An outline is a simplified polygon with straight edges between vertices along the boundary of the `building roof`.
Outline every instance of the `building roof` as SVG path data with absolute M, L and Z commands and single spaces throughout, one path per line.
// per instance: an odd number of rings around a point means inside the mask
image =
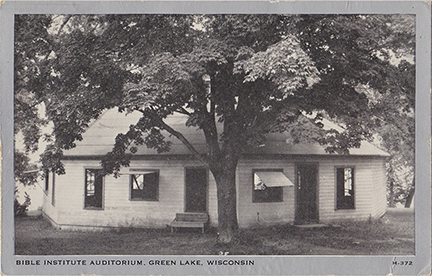
M 115 138 L 118 133 L 126 133 L 130 125 L 136 123 L 142 115 L 139 113 L 133 113 L 126 115 L 123 113 L 119 113 L 114 109 L 105 112 L 99 119 L 94 121 L 83 135 L 83 141 L 76 141 L 76 147 L 70 150 L 64 151 L 65 156 L 101 156 L 106 154 L 112 150 L 114 144 Z M 325 151 L 326 146 L 322 146 L 318 144 L 303 143 L 295 144 L 287 143 L 288 135 L 285 133 L 273 133 L 268 135 L 265 143 L 256 148 L 252 148 L 247 152 L 248 154 L 275 155 L 339 155 L 337 154 L 330 154 Z M 200 129 L 193 127 L 187 127 L 185 123 L 187 116 L 173 116 L 167 119 L 167 123 L 176 130 L 183 134 L 194 147 L 200 152 L 205 153 L 207 149 L 204 136 Z M 136 155 L 191 155 L 190 151 L 176 138 L 164 132 L 167 141 L 173 142 L 169 152 L 158 154 L 156 150 L 147 148 L 145 145 L 139 146 Z M 389 154 L 379 149 L 366 141 L 363 141 L 360 148 L 356 148 L 350 149 L 350 155 L 359 156 L 389 156 Z

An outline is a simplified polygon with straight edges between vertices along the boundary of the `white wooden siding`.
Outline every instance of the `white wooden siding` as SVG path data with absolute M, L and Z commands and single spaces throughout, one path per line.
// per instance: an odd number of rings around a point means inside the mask
M 57 174 L 54 179 L 52 173 L 50 173 L 49 177 L 48 190 L 44 190 L 43 196 L 43 200 L 42 209 L 43 214 L 49 218 L 50 222 L 57 222 L 58 220 L 58 209 L 56 206 L 52 205 L 53 189 L 53 181 L 57 181 Z M 57 186 L 57 182 L 55 182 L 55 188 L 54 192 L 55 194 L 55 198 L 57 195 L 57 190 L 56 192 Z
M 294 183 L 294 164 L 288 160 L 241 160 L 238 165 L 237 172 L 237 203 L 239 227 L 247 227 L 255 225 L 262 225 L 279 224 L 291 222 L 294 220 L 295 209 L 294 202 L 294 187 L 283 187 L 283 202 L 252 202 L 253 184 L 253 169 L 282 169 L 284 174 Z
M 295 184 L 295 166 L 299 163 L 319 163 L 318 172 L 319 176 L 317 192 L 318 194 L 318 199 L 319 221 L 326 222 L 349 219 L 355 219 L 364 220 L 370 217 L 375 218 L 384 214 L 386 206 L 385 191 L 385 176 L 384 159 L 380 158 L 369 158 L 347 157 L 343 158 L 321 157 L 302 157 L 298 156 L 283 160 L 240 160 L 237 172 L 238 192 L 238 215 L 239 225 L 244 227 L 259 224 L 275 224 L 280 223 L 293 222 L 295 217 L 295 194 L 294 187 L 283 187 L 283 202 L 265 203 L 252 203 L 252 170 L 264 168 L 279 168 L 283 169 L 285 175 Z M 336 210 L 336 167 L 354 167 L 355 209 L 349 210 Z M 259 214 L 260 222 L 258 222 L 258 212 Z
M 373 183 L 375 191 L 375 196 L 373 208 L 372 213 L 372 217 L 378 218 L 385 214 L 386 210 L 387 203 L 386 194 L 386 181 L 387 183 L 386 174 L 385 163 L 378 160 L 374 160 L 372 171 L 373 171 L 375 181 Z
M 240 160 L 237 169 L 237 201 L 238 221 L 240 227 L 286 223 L 294 222 L 295 212 L 295 187 L 283 187 L 283 202 L 257 203 L 252 203 L 252 170 L 257 169 L 282 169 L 284 174 L 295 184 L 295 164 L 305 162 L 311 162 L 318 163 L 318 191 L 319 219 L 323 222 L 336 221 L 342 219 L 364 219 L 381 216 L 385 211 L 386 204 L 385 193 L 385 175 L 384 160 L 380 158 L 371 158 L 349 157 L 342 158 L 322 157 L 297 157 L 275 160 Z M 51 206 L 51 182 L 49 192 L 44 197 L 43 212 L 62 227 L 88 226 L 105 227 L 164 227 L 175 218 L 175 213 L 184 212 L 185 204 L 185 167 L 201 166 L 200 162 L 185 160 L 135 160 L 131 162 L 131 167 L 122 169 L 127 172 L 130 168 L 159 170 L 159 201 L 131 201 L 129 175 L 121 175 L 118 179 L 111 176 L 105 176 L 103 186 L 103 210 L 92 210 L 84 209 L 84 177 L 86 168 L 100 168 L 100 160 L 64 160 L 66 175 L 56 176 L 55 190 L 56 206 Z M 335 168 L 339 166 L 350 166 L 355 168 L 355 210 L 335 210 L 336 198 L 335 193 L 336 189 Z M 216 184 L 210 171 L 209 173 L 208 202 L 208 211 L 212 227 L 217 225 L 217 201 Z
M 377 190 L 382 191 L 384 187 L 384 197 L 385 195 L 385 174 L 383 177 L 383 159 L 363 158 L 349 158 L 341 160 L 325 158 L 320 161 L 319 172 L 319 204 L 319 216 L 321 222 L 349 219 L 365 219 L 378 216 L 377 208 L 384 210 L 386 205 L 385 199 L 376 200 L 383 194 L 377 195 Z M 349 210 L 336 210 L 336 176 L 335 167 L 354 167 L 354 182 L 355 204 L 355 209 Z
M 122 169 L 127 172 L 130 168 L 144 169 L 155 169 L 160 170 L 159 177 L 159 201 L 130 201 L 130 184 L 129 175 L 121 175 L 117 179 L 110 175 L 104 177 L 103 190 L 103 210 L 92 210 L 84 208 L 84 174 L 86 168 L 99 168 L 99 161 L 64 161 L 66 174 L 56 177 L 56 204 L 59 210 L 59 217 L 57 223 L 63 225 L 87 225 L 116 227 L 120 226 L 127 227 L 164 227 L 175 218 L 175 213 L 184 212 L 185 167 L 200 166 L 198 162 L 183 160 L 185 161 L 131 161 L 131 167 Z M 216 186 L 213 177 L 209 173 L 209 185 L 208 194 L 209 200 L 208 209 L 212 224 L 217 219 L 216 196 Z

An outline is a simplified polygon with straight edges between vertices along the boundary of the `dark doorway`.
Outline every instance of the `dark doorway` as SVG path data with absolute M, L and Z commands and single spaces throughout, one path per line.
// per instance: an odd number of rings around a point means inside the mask
M 317 186 L 318 166 L 315 164 L 297 164 L 296 185 L 296 197 L 297 201 L 296 206 L 296 215 L 295 219 L 297 224 L 318 222 L 317 190 Z
M 186 191 L 185 202 L 186 200 L 185 208 L 185 212 L 196 212 L 207 213 L 207 181 L 208 183 L 207 170 L 204 168 L 186 168 Z

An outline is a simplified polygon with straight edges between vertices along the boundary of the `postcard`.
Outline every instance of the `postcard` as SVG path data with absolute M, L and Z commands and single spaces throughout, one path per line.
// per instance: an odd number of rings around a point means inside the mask
M 1 42 L 2 250 L 1 254 L 2 274 L 11 275 L 429 275 L 431 267 L 431 165 L 430 161 L 431 113 L 431 4 L 427 2 L 401 1 L 342 2 L 320 1 L 285 2 L 207 1 L 78 1 L 74 2 L 6 1 L 1 4 Z

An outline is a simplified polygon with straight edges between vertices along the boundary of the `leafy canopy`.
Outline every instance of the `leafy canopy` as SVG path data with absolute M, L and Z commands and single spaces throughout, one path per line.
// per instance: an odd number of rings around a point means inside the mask
M 50 143 L 42 159 L 45 166 L 61 173 L 63 169 L 60 161 L 62 150 L 73 148 L 93 119 L 97 119 L 104 110 L 115 107 L 127 112 L 138 111 L 144 115 L 128 132 L 117 136 L 113 150 L 104 161 L 106 172 L 114 172 L 122 166 L 128 165 L 131 154 L 136 151 L 136 146 L 144 144 L 161 152 L 169 150 L 170 144 L 164 140 L 164 133 L 168 132 L 181 140 L 197 158 L 217 170 L 216 164 L 229 155 L 238 157 L 246 147 L 260 145 L 268 132 L 291 131 L 294 141 L 306 139 L 300 130 L 314 130 L 310 137 L 328 146 L 330 152 L 347 153 L 350 148 L 359 146 L 360 140 L 370 138 L 373 131 L 401 117 L 406 118 L 411 124 L 414 105 L 413 64 L 399 59 L 414 55 L 413 17 L 401 15 L 303 15 L 297 16 L 275 15 L 84 15 L 62 16 L 17 15 L 15 29 L 15 83 L 16 131 L 22 131 L 26 138 L 27 150 L 34 150 L 40 137 L 40 127 L 47 122 L 39 117 L 37 106 L 45 106 L 46 120 L 54 122 L 53 134 L 46 138 Z M 167 125 L 165 119 L 175 113 L 186 114 L 189 118 L 186 125 L 201 128 L 206 138 L 209 153 L 203 157 L 183 136 Z M 321 117 L 328 117 L 344 126 L 344 131 L 323 131 L 320 124 Z M 411 129 L 400 131 L 410 145 Z M 219 134 L 215 124 L 223 124 L 223 130 Z M 304 114 L 313 114 L 312 120 L 304 119 Z

